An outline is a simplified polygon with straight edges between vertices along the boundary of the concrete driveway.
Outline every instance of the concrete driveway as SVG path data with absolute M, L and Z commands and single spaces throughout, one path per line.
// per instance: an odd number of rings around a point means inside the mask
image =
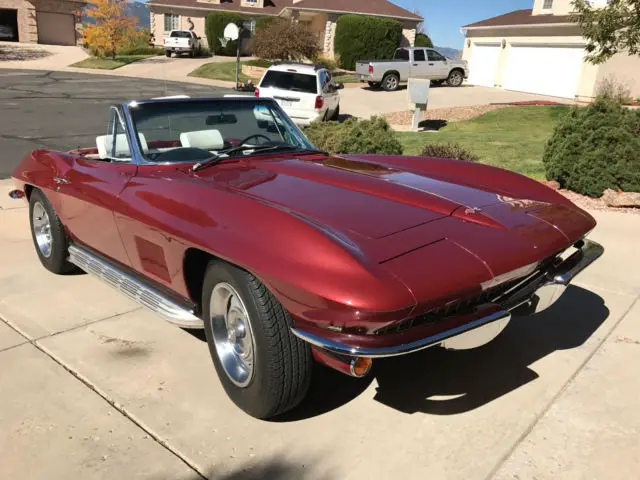
M 373 377 L 362 382 L 318 367 L 309 399 L 297 410 L 276 422 L 253 420 L 233 406 L 220 387 L 203 338 L 173 327 L 86 275 L 60 277 L 49 274 L 39 264 L 30 239 L 27 208 L 6 196 L 11 185 L 5 180 L 0 183 L 0 451 L 0 478 L 50 479 L 55 478 L 226 479 L 301 478 L 352 479 L 421 478 L 482 479 L 637 478 L 640 467 L 640 411 L 637 407 L 640 381 L 636 366 L 640 361 L 640 248 L 635 240 L 640 234 L 640 216 L 595 212 L 599 225 L 591 237 L 607 246 L 607 252 L 551 310 L 534 318 L 515 320 L 495 342 L 472 352 L 450 352 L 434 349 L 405 358 L 377 362 Z
M 551 101 L 563 103 L 574 103 L 567 99 L 510 91 L 495 88 L 466 85 L 456 88 L 446 86 L 431 87 L 428 108 L 432 109 L 462 107 L 470 106 L 527 101 Z M 361 88 L 346 88 L 340 91 L 341 99 L 341 111 L 360 118 L 368 118 L 374 115 L 408 110 L 412 108 L 409 102 L 407 91 L 405 87 L 395 92 L 386 92 L 382 90 L 373 90 L 366 86 Z

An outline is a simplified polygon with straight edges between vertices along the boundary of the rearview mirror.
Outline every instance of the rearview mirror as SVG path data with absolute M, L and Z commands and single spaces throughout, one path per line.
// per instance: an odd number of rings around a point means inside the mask
M 344 89 L 344 84 L 342 83 L 337 83 L 336 88 L 338 90 Z

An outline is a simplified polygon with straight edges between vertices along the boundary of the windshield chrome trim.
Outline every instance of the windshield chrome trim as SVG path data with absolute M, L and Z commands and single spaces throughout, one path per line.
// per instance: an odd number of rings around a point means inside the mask
M 143 153 L 138 133 L 133 117 L 131 109 L 150 104 L 198 103 L 215 102 L 232 103 L 240 101 L 257 105 L 264 104 L 269 105 L 272 116 L 275 109 L 285 124 L 294 130 L 296 141 L 302 140 L 307 143 L 307 147 L 300 147 L 295 151 L 287 151 L 286 153 L 294 154 L 313 149 L 317 149 L 309 140 L 304 133 L 287 115 L 275 100 L 268 98 L 259 98 L 247 96 L 243 97 L 204 97 L 196 98 L 192 97 L 184 98 L 158 98 L 127 101 L 119 105 L 113 105 L 123 114 L 132 157 L 131 163 L 141 166 L 146 165 L 183 165 L 196 164 L 199 160 L 194 160 L 163 162 L 156 162 L 147 159 Z M 277 153 L 278 152 L 265 152 L 243 156 L 228 157 L 231 159 L 250 158 Z

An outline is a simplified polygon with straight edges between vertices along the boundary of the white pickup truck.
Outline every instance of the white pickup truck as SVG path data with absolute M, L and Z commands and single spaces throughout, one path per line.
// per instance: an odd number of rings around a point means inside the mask
M 387 91 L 393 91 L 399 88 L 401 82 L 406 82 L 410 77 L 431 79 L 433 83 L 446 81 L 449 86 L 458 87 L 462 85 L 464 80 L 468 75 L 468 66 L 466 61 L 449 59 L 433 49 L 420 47 L 398 48 L 392 60 L 364 60 L 356 62 L 356 75 L 361 82 L 368 82 L 371 88 L 382 88 Z
M 164 48 L 166 57 L 170 57 L 173 52 L 177 55 L 187 53 L 190 57 L 194 57 L 200 54 L 202 50 L 202 45 L 201 38 L 195 32 L 188 30 L 172 30 L 164 41 Z

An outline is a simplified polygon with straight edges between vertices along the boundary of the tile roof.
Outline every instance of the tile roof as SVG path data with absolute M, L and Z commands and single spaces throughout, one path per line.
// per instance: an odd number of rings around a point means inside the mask
M 200 9 L 215 11 L 228 11 L 260 15 L 278 15 L 287 8 L 301 10 L 318 10 L 335 12 L 354 13 L 377 15 L 422 21 L 420 16 L 402 8 L 387 0 L 297 0 L 266 0 L 264 8 L 246 7 L 240 6 L 240 0 L 223 1 L 219 4 L 204 2 L 196 0 L 149 0 L 148 6 L 165 6 Z
M 464 29 L 483 27 L 500 27 L 516 25 L 529 25 L 533 26 L 537 25 L 560 24 L 571 23 L 571 17 L 568 15 L 532 15 L 532 9 L 524 9 L 515 11 L 502 15 L 491 18 L 462 27 Z

